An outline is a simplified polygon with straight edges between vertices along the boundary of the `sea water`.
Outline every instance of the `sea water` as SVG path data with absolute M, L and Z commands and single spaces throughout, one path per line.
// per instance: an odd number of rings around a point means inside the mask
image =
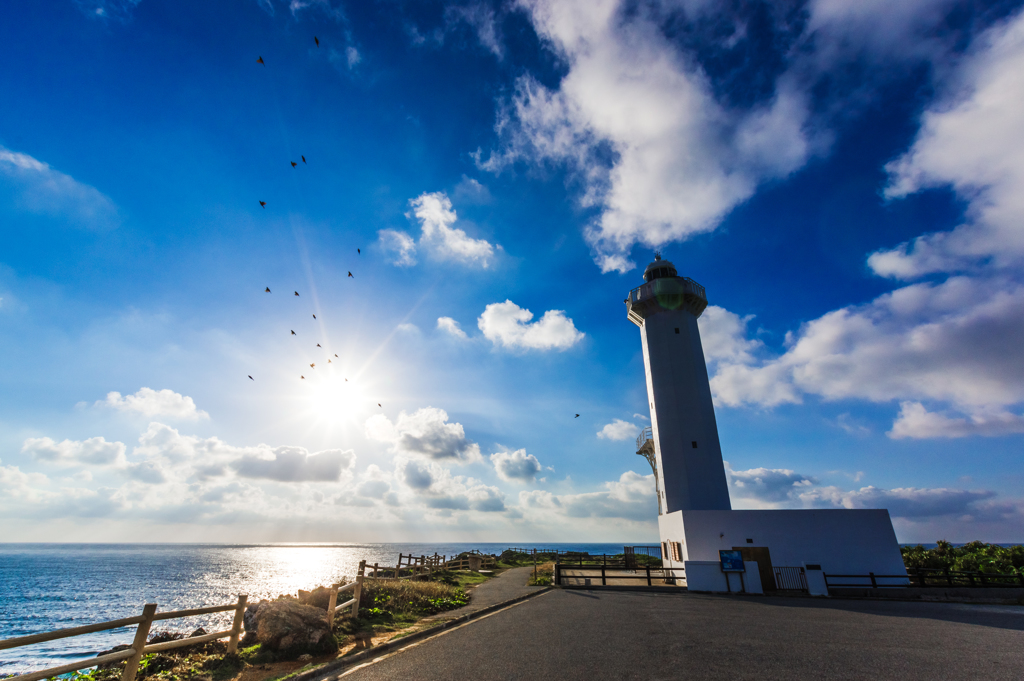
M 381 544 L 289 544 L 249 545 L 173 544 L 0 544 L 0 640 L 140 615 L 145 603 L 158 603 L 158 612 L 236 603 L 239 594 L 246 594 L 250 603 L 338 582 L 355 575 L 359 561 L 395 566 L 400 553 L 416 555 L 452 554 L 473 550 L 497 554 L 509 546 L 505 544 L 481 543 Z M 134 626 L 0 651 L 0 676 L 44 668 L 91 656 L 122 643 L 131 644 L 135 628 Z M 151 630 L 190 633 L 200 626 L 210 631 L 231 628 L 232 612 L 156 622 Z M 619 544 L 530 544 L 530 548 L 581 551 L 596 554 L 623 552 Z

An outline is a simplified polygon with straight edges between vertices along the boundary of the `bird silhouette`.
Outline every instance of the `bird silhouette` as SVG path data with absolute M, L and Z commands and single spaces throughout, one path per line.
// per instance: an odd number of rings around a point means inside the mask
M 261 200 L 259 202 L 261 206 L 261 207 L 265 209 L 266 202 Z
M 357 254 L 361 254 L 361 249 L 357 248 Z
M 264 292 L 271 293 L 271 289 L 270 291 L 269 287 L 266 287 Z
M 350 278 L 354 278 L 352 273 L 349 270 L 347 276 Z
M 328 363 L 332 363 L 332 360 L 330 359 L 329 358 Z
M 580 414 L 575 414 L 575 418 L 579 418 Z
M 300 155 L 301 158 L 303 163 L 306 164 L 307 164 L 307 162 L 304 156 L 305 155 Z
M 293 331 L 295 330 L 291 330 L 291 335 L 298 335 Z
M 343 379 L 346 381 L 344 382 L 348 382 L 348 379 L 347 378 Z
M 296 290 L 294 293 L 294 294 L 297 298 L 299 295 L 299 294 Z
M 265 63 L 261 56 L 258 57 L 257 62 L 264 65 L 265 67 Z
M 319 348 L 322 347 L 321 344 L 317 343 L 317 347 Z
M 252 380 L 254 380 L 252 376 L 250 375 L 247 376 Z
M 304 381 L 304 375 L 300 375 L 300 379 L 303 379 Z
M 334 355 L 337 359 L 338 355 L 337 354 Z
M 297 163 L 293 161 L 291 162 L 290 163 L 293 168 L 297 166 Z
M 379 402 L 378 405 L 378 406 L 382 408 L 382 406 Z
M 310 366 L 311 368 L 315 368 L 315 363 L 311 363 Z
M 318 48 L 319 46 L 319 41 L 317 37 L 315 35 L 314 37 L 315 42 L 317 46 Z
M 316 315 L 314 314 L 312 315 L 314 319 L 316 319 Z

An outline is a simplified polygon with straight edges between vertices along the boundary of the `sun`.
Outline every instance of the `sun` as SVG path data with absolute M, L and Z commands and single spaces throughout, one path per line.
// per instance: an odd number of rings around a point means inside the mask
M 370 401 L 362 389 L 360 383 L 352 379 L 347 381 L 336 374 L 329 373 L 311 378 L 307 386 L 306 408 L 308 413 L 313 414 L 317 419 L 334 423 L 356 420 L 369 409 Z

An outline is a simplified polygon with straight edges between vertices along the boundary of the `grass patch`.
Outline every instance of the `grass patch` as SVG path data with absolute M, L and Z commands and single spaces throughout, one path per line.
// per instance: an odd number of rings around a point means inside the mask
M 547 562 L 538 565 L 536 573 L 531 573 L 530 579 L 528 584 L 534 586 L 550 586 L 553 582 L 554 562 Z

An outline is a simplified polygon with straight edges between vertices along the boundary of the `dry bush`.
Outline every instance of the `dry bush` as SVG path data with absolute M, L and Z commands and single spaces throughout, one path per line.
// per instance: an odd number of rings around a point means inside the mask
M 403 580 L 399 581 L 367 580 L 364 584 L 361 601 L 360 616 L 373 617 L 404 615 L 427 615 L 463 606 L 468 602 L 468 598 L 462 589 L 448 584 L 436 582 Z

